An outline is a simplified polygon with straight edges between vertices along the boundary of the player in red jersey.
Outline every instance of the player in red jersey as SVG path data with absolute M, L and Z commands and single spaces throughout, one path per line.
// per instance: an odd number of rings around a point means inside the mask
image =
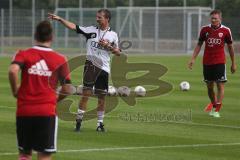
M 203 42 L 205 42 L 205 48 L 203 58 L 203 67 L 204 81 L 206 82 L 208 90 L 208 95 L 210 99 L 211 103 L 205 108 L 205 111 L 212 111 L 208 114 L 215 117 L 220 117 L 219 111 L 222 105 L 222 101 L 224 96 L 224 84 L 227 80 L 225 67 L 226 61 L 224 49 L 225 42 L 227 45 L 230 56 L 232 64 L 231 65 L 231 73 L 234 73 L 236 71 L 236 67 L 234 55 L 234 51 L 232 43 L 233 43 L 231 32 L 229 28 L 221 24 L 222 14 L 220 10 L 213 10 L 210 14 L 211 24 L 207 25 L 208 26 L 203 26 L 200 32 L 198 43 L 195 48 L 191 59 L 188 66 L 191 70 L 195 60 L 199 53 L 201 49 Z M 215 82 L 217 85 L 217 95 L 215 95 L 214 88 Z
M 32 160 L 32 150 L 37 151 L 38 160 L 51 160 L 51 153 L 56 152 L 57 125 L 56 106 L 57 101 L 64 99 L 65 95 L 56 95 L 55 89 L 59 81 L 62 86 L 61 93 L 69 93 L 69 85 L 70 81 L 69 72 L 69 68 L 65 57 L 62 55 L 54 51 L 50 48 L 53 36 L 53 32 L 51 24 L 47 21 L 42 21 L 37 25 L 35 35 L 36 45 L 29 49 L 18 51 L 13 58 L 9 71 L 9 79 L 13 95 L 13 96 L 17 98 L 16 124 L 17 130 L 17 135 L 19 154 L 19 160 Z M 21 70 L 21 85 L 18 84 L 18 74 Z

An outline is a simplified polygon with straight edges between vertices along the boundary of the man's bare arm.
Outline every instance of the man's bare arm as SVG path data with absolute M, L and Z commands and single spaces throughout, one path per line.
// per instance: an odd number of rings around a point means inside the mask
M 60 22 L 66 27 L 72 30 L 76 30 L 76 24 L 73 23 L 69 21 L 62 18 L 61 17 L 51 13 L 48 13 L 48 18 L 51 20 L 55 20 Z
M 191 69 L 192 69 L 193 65 L 195 62 L 195 60 L 199 53 L 201 49 L 202 44 L 197 44 L 195 48 L 192 56 L 191 59 L 188 64 L 188 68 Z
M 231 67 L 231 73 L 235 73 L 237 67 L 236 66 L 234 52 L 233 45 L 231 44 L 226 45 L 228 46 L 228 49 L 231 61 L 232 62 Z
M 69 94 L 70 96 L 71 90 L 71 84 L 66 84 L 62 85 L 62 86 L 57 99 L 58 102 L 62 100 L 68 96 Z
M 18 88 L 19 88 L 18 85 L 18 74 L 20 70 L 20 66 L 17 64 L 11 64 L 9 68 L 8 77 L 9 75 L 9 80 L 13 96 L 17 98 Z

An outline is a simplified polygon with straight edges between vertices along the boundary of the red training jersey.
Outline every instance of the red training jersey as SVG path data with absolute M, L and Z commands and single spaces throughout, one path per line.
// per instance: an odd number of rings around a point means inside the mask
M 223 25 L 221 25 L 217 28 L 213 28 L 210 23 L 209 25 L 205 26 L 203 26 L 200 32 L 199 38 L 199 42 L 201 45 L 204 41 L 205 43 L 205 47 L 203 59 L 203 64 L 205 65 L 224 64 L 226 63 L 224 47 L 225 43 L 230 44 L 233 42 L 231 32 L 229 28 Z
M 61 84 L 70 83 L 70 73 L 68 64 L 65 57 L 49 48 L 39 46 L 35 46 L 26 50 L 18 51 L 14 57 L 13 56 L 12 64 L 19 64 L 22 70 L 21 77 L 21 83 L 20 87 L 18 91 L 17 106 L 17 113 L 16 111 L 17 116 L 51 116 L 56 115 L 56 108 L 57 98 L 55 90 L 59 81 Z

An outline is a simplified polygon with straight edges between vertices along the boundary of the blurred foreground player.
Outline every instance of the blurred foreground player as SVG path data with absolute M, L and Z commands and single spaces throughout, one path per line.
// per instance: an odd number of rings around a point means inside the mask
M 18 51 L 13 59 L 9 69 L 9 79 L 13 96 L 17 98 L 16 126 L 19 155 L 19 160 L 32 160 L 32 150 L 36 150 L 38 160 L 51 160 L 51 154 L 56 152 L 57 128 L 58 120 L 56 114 L 56 103 L 65 97 L 65 95 L 69 93 L 69 85 L 70 81 L 69 72 L 69 68 L 65 57 L 51 49 L 51 45 L 53 37 L 53 32 L 51 24 L 47 21 L 42 21 L 37 25 L 35 33 L 35 46 L 32 47 L 25 50 Z M 65 94 L 57 95 L 56 94 L 55 90 L 59 81 L 62 86 L 61 92 Z M 21 72 L 21 83 L 19 87 L 18 81 L 20 70 Z

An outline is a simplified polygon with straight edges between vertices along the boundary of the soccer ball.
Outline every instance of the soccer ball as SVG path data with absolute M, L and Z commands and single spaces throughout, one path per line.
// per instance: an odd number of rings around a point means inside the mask
M 108 95 L 113 96 L 117 95 L 117 91 L 115 87 L 111 86 L 109 86 L 108 89 Z
M 129 96 L 131 91 L 130 88 L 129 88 L 126 86 L 122 86 L 118 88 L 118 94 L 121 96 Z
M 185 81 L 184 81 L 180 83 L 180 89 L 183 91 L 188 91 L 190 88 L 190 86 L 189 82 Z
M 137 96 L 141 96 L 142 97 L 146 95 L 146 89 L 145 88 L 141 86 L 136 86 L 138 87 L 135 87 L 134 91 Z
M 83 85 L 79 85 L 77 88 L 76 92 L 78 95 L 82 95 L 83 91 Z
M 62 88 L 62 86 L 58 86 L 60 87 L 57 87 L 56 92 L 56 94 L 60 94 L 60 92 Z
M 77 90 L 75 86 L 68 84 L 70 85 L 70 89 L 69 94 L 71 95 L 76 94 Z M 56 90 L 57 95 L 58 94 L 62 94 L 64 93 L 61 93 L 62 87 L 63 86 L 59 86 Z

